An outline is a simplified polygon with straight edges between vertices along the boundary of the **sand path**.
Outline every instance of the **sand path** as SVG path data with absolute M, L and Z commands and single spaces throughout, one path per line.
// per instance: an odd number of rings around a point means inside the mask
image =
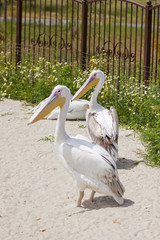
M 85 240 L 101 240 L 106 239 L 121 240 L 128 240 L 132 239 L 141 240 L 145 238 L 145 240 L 160 239 L 160 169 L 148 167 L 143 163 L 134 166 L 134 161 L 142 160 L 136 153 L 144 148 L 141 143 L 136 137 L 133 132 L 124 129 L 120 129 L 119 149 L 119 155 L 121 159 L 118 164 L 120 178 L 126 190 L 124 195 L 125 201 L 124 206 L 119 206 L 112 198 L 98 194 L 96 194 L 94 203 L 81 208 L 77 208 L 76 204 L 78 193 L 73 180 L 63 167 L 57 158 L 53 143 L 49 141 L 38 141 L 41 139 L 54 134 L 56 121 L 50 120 L 42 120 L 35 124 L 28 126 L 26 124 L 29 118 L 28 109 L 22 102 L 10 100 L 0 101 L 0 239 L 5 240 Z M 86 121 L 66 121 L 66 130 L 71 135 L 81 134 L 87 136 L 87 130 L 83 127 Z M 90 191 L 86 189 L 84 200 L 88 198 Z

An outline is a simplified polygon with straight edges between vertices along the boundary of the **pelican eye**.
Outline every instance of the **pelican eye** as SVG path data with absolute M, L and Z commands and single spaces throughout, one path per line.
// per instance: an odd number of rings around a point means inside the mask
M 58 90 L 57 93 L 61 93 L 61 90 Z
M 96 73 L 91 76 L 90 81 L 93 81 L 96 77 Z

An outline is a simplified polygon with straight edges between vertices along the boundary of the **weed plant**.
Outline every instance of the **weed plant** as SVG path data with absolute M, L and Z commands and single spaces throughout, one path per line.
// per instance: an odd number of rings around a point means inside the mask
M 160 92 L 158 86 L 152 85 L 146 87 L 142 84 L 140 85 L 137 79 L 133 78 L 128 79 L 125 75 L 120 77 L 108 75 L 105 71 L 105 66 L 103 60 L 96 63 L 96 59 L 92 60 L 87 70 L 82 72 L 77 65 L 73 66 L 66 63 L 57 63 L 53 64 L 50 62 L 46 61 L 42 58 L 39 58 L 35 66 L 28 59 L 22 61 L 20 65 L 17 68 L 8 61 L 5 64 L 6 55 L 1 51 L 0 66 L 0 98 L 8 98 L 20 100 L 24 100 L 31 103 L 38 103 L 45 98 L 49 96 L 53 88 L 58 84 L 65 85 L 70 88 L 72 94 L 74 94 L 85 81 L 92 70 L 97 68 L 97 67 L 105 72 L 105 82 L 104 86 L 98 97 L 98 102 L 108 108 L 113 105 L 117 110 L 120 123 L 136 130 L 141 133 L 141 137 L 146 146 L 147 152 L 145 156 L 147 163 L 153 166 L 160 166 Z M 91 90 L 83 98 L 90 99 Z M 118 83 L 119 88 L 117 91 L 117 84 Z

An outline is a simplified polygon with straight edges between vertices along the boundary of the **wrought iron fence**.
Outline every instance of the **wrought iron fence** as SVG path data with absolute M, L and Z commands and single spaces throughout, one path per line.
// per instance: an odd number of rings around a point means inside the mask
M 6 52 L 10 52 L 9 60 L 18 63 L 24 58 L 29 56 L 31 61 L 35 62 L 38 57 L 43 57 L 50 61 L 71 62 L 81 64 L 82 69 L 93 62 L 94 58 L 102 58 L 106 65 L 106 70 L 112 74 L 132 76 L 137 77 L 141 83 L 142 79 L 147 84 L 149 80 L 160 85 L 160 5 L 152 6 L 152 2 L 148 1 L 145 6 L 141 4 L 128 0 L 30 0 L 0 0 L 0 50 Z

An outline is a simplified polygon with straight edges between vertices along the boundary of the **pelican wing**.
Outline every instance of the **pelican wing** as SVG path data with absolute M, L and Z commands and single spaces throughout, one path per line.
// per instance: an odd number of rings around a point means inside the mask
M 89 101 L 85 100 L 77 100 L 70 102 L 69 109 L 68 108 L 68 113 L 76 112 L 80 112 L 85 110 L 86 112 L 86 108 L 87 109 L 89 105 Z
M 91 136 L 94 141 L 97 141 L 99 138 L 99 141 L 104 141 L 104 139 L 107 143 L 112 137 L 112 121 L 110 113 L 109 115 L 109 110 L 106 109 L 106 113 L 105 115 L 105 110 L 96 112 L 88 112 L 87 121 L 88 125 L 88 129 Z
M 97 111 L 92 111 L 94 112 L 87 111 L 87 117 L 88 129 L 91 136 L 93 140 L 97 142 L 97 141 L 102 142 L 102 141 L 107 144 L 117 140 L 118 138 L 118 118 L 116 112 L 116 111 L 112 106 L 109 110 L 102 107 Z
M 115 164 L 113 160 L 105 150 L 99 146 L 93 143 L 80 139 L 76 139 L 72 138 L 72 141 L 66 142 L 62 144 L 61 149 L 61 153 L 63 156 L 69 167 L 80 174 L 87 176 L 104 184 L 108 185 L 112 192 L 118 196 L 122 196 L 124 191 L 124 189 L 121 183 L 120 183 L 118 175 Z
M 67 119 L 85 119 L 86 112 L 88 107 L 89 107 L 89 102 L 86 100 L 75 100 L 77 101 L 70 102 L 69 108 L 67 114 Z
M 115 108 L 114 107 L 110 107 L 110 111 L 112 118 L 112 122 L 113 124 L 112 125 L 113 129 L 112 127 L 113 131 L 112 132 L 114 140 L 117 142 L 118 142 L 118 133 L 119 135 L 118 130 L 119 132 L 118 128 L 118 124 L 119 124 L 117 112 Z

